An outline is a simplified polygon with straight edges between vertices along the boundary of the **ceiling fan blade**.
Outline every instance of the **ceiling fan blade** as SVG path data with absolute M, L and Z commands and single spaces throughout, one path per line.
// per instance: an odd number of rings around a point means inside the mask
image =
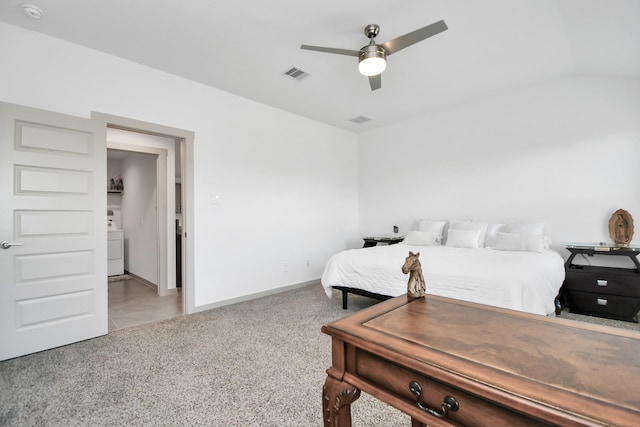
M 342 49 L 323 47 L 304 45 L 304 44 L 300 46 L 301 49 L 308 50 L 318 51 L 328 53 L 338 54 L 358 57 L 361 51 L 354 50 Z
M 373 91 L 381 88 L 381 74 L 377 74 L 379 75 L 370 76 L 368 77 L 372 92 Z
M 387 51 L 388 56 L 398 51 L 437 34 L 449 29 L 443 19 L 439 21 L 386 42 L 380 45 Z

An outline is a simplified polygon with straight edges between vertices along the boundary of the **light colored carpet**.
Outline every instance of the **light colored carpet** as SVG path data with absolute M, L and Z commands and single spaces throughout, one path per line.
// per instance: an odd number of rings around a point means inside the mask
M 0 426 L 133 426 L 322 426 L 321 405 L 321 390 L 331 359 L 331 340 L 320 332 L 321 326 L 371 304 L 372 300 L 360 297 L 353 298 L 348 311 L 342 311 L 339 297 L 328 300 L 319 284 L 201 313 L 114 332 L 106 336 L 0 363 Z M 364 394 L 353 406 L 354 426 L 392 426 L 410 423 L 408 417 Z
M 338 293 L 329 301 L 318 284 L 302 288 L 189 316 L 182 316 L 161 322 L 113 332 L 106 336 L 18 358 L 0 363 L 0 426 L 321 426 L 321 391 L 326 369 L 331 365 L 331 340 L 320 332 L 321 326 L 375 303 L 366 297 L 350 296 L 350 309 L 343 312 Z M 407 416 L 363 393 L 351 407 L 355 426 L 408 426 L 410 422 Z
M 610 319 L 590 316 L 572 313 L 566 309 L 562 311 L 562 312 L 560 317 L 572 320 L 579 321 L 607 326 L 612 327 L 626 329 L 640 332 L 640 324 L 633 322 L 621 321 Z

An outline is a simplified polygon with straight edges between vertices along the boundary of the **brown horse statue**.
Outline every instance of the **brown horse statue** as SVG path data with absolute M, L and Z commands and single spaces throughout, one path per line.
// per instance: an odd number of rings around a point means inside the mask
M 426 286 L 419 259 L 420 253 L 414 253 L 409 250 L 409 256 L 405 258 L 405 262 L 402 268 L 402 272 L 405 274 L 409 273 L 409 279 L 407 287 L 407 293 L 410 298 L 417 298 L 424 297 L 426 293 Z

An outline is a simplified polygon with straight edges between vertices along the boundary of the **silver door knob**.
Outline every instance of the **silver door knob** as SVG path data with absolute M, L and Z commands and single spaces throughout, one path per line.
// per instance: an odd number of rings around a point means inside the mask
M 25 245 L 23 243 L 11 242 L 5 240 L 0 243 L 0 247 L 3 249 L 8 249 L 12 246 L 21 246 Z

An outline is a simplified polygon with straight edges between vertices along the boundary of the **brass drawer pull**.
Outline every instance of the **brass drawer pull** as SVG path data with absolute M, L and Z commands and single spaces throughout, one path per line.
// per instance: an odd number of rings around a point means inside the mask
M 416 381 L 412 381 L 409 385 L 409 388 L 412 393 L 417 396 L 417 406 L 422 410 L 426 412 L 439 418 L 443 418 L 446 417 L 448 411 L 455 412 L 459 409 L 459 404 L 455 398 L 451 396 L 446 396 L 441 406 L 442 412 L 439 412 L 430 408 L 429 408 L 421 403 L 422 388 Z

